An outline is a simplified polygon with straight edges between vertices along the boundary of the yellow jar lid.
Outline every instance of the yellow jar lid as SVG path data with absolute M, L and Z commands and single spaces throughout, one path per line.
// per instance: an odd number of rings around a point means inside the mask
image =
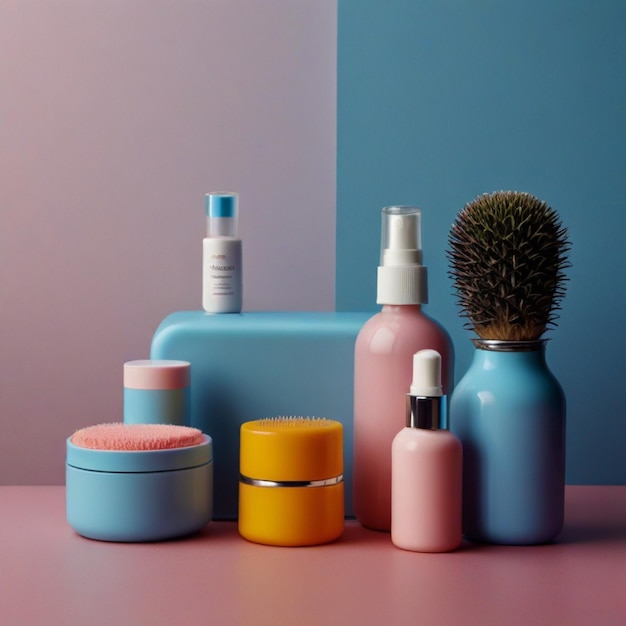
M 241 426 L 240 455 L 240 471 L 243 476 L 254 479 L 272 481 L 305 481 L 322 480 L 339 476 L 343 473 L 343 428 L 340 422 L 323 418 L 279 417 L 246 422 Z

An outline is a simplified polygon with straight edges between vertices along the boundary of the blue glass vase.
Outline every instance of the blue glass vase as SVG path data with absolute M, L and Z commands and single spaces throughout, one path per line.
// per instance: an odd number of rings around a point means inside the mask
M 548 368 L 545 358 L 545 340 L 529 341 L 476 340 L 474 357 L 470 367 L 453 392 L 450 407 L 450 428 L 463 443 L 463 532 L 467 539 L 478 542 L 513 545 L 545 544 L 555 539 L 563 526 L 565 469 L 565 399 L 561 386 Z

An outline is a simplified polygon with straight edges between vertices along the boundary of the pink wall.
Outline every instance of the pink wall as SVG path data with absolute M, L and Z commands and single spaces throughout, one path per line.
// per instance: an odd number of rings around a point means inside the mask
M 162 318 L 173 310 L 200 309 L 201 245 L 204 225 L 202 196 L 207 190 L 239 190 L 245 261 L 245 308 L 249 310 L 330 310 L 334 309 L 336 0 L 90 0 L 0 0 L 0 329 L 0 484 L 61 484 L 64 479 L 64 439 L 80 426 L 121 419 L 122 362 L 147 357 L 152 333 Z

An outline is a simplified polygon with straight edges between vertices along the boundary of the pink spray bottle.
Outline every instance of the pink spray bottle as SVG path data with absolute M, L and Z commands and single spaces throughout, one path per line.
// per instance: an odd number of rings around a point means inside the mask
M 405 397 L 412 380 L 413 355 L 421 349 L 434 349 L 442 356 L 442 377 L 444 394 L 450 393 L 453 382 L 453 348 L 448 334 L 438 323 L 423 313 L 421 305 L 427 302 L 427 269 L 422 264 L 421 231 L 421 210 L 415 207 L 393 206 L 382 209 L 381 261 L 378 270 L 378 286 L 377 303 L 383 305 L 381 311 L 365 323 L 357 338 L 355 348 L 354 411 L 354 457 L 353 480 L 354 512 L 360 523 L 367 528 L 389 532 L 391 528 L 391 447 L 394 437 L 405 425 Z

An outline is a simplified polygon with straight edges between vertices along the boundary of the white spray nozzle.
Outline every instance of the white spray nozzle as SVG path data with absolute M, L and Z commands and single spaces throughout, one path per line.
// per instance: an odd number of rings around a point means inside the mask
M 441 382 L 441 356 L 437 351 L 430 349 L 426 349 L 415 353 L 413 359 L 413 377 L 410 389 L 410 395 L 424 397 L 436 397 L 444 395 Z
M 415 207 L 403 206 L 389 206 L 382 209 L 382 228 L 380 264 L 378 268 L 377 295 L 377 303 L 385 305 L 413 305 L 427 303 L 428 299 L 427 284 L 427 269 L 422 264 L 421 233 L 421 210 Z
M 418 248 L 416 225 L 416 215 L 391 215 L 389 218 L 389 236 L 388 247 L 391 249 L 403 249 L 414 250 Z
M 396 266 L 419 265 L 422 261 L 421 238 L 421 213 L 418 208 L 412 207 L 400 206 L 396 207 L 384 207 L 382 216 L 381 266 Z

